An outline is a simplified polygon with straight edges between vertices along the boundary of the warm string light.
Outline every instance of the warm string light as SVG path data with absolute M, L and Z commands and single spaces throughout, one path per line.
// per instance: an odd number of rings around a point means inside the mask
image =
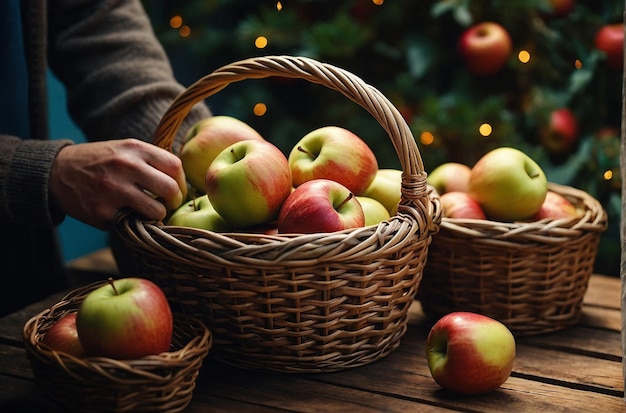
M 255 40 L 255 42 L 254 43 L 257 48 L 261 49 L 265 48 L 268 44 L 268 39 L 264 36 L 258 36 Z
M 263 116 L 266 114 L 267 110 L 267 106 L 263 103 L 258 103 L 254 105 L 253 110 L 254 115 L 259 116 Z
M 520 50 L 518 54 L 518 58 L 521 63 L 525 64 L 529 62 L 531 58 L 530 52 L 529 52 L 526 50 Z
M 492 127 L 491 125 L 487 123 L 484 123 L 479 126 L 479 132 L 483 137 L 487 137 L 491 135 L 492 131 Z
M 612 179 L 613 177 L 613 171 L 611 170 L 606 170 L 603 175 L 603 178 L 608 181 Z
M 190 36 L 191 32 L 191 30 L 189 26 L 183 24 L 183 20 L 181 16 L 180 15 L 176 15 L 172 17 L 171 16 L 169 23 L 171 28 L 176 29 L 178 29 L 179 33 L 180 36 L 185 38 Z
M 281 2 L 279 0 L 276 5 L 277 10 L 280 11 L 282 10 L 282 6 L 283 7 Z
M 425 145 L 431 145 L 434 141 L 434 136 L 432 133 L 428 131 L 425 131 L 420 134 L 420 142 Z
M 372 3 L 376 5 L 382 5 L 384 2 L 384 0 L 372 0 Z

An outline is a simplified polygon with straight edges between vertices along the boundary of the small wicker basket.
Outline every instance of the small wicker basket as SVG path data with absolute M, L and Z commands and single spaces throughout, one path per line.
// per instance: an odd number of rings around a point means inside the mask
M 377 90 L 349 72 L 308 58 L 284 56 L 268 56 L 248 59 L 225 66 L 198 80 L 177 98 L 164 116 L 155 134 L 153 143 L 170 151 L 175 134 L 190 109 L 197 103 L 237 81 L 275 76 L 302 79 L 336 90 L 364 108 L 377 120 L 390 137 L 398 155 L 403 171 L 401 199 L 397 215 L 377 225 L 338 232 L 287 236 L 250 233 L 219 233 L 189 228 L 165 226 L 157 222 L 145 222 L 128 212 L 119 215 L 116 225 L 118 237 L 132 254 L 140 274 L 153 280 L 165 290 L 171 302 L 184 312 L 202 318 L 215 336 L 212 355 L 221 361 L 245 368 L 290 372 L 328 372 L 364 365 L 380 359 L 396 349 L 406 329 L 409 308 L 415 297 L 427 256 L 428 247 L 441 219 L 441 208 L 437 194 L 427 183 L 421 157 L 410 129 L 396 108 Z
M 63 316 L 77 310 L 80 304 L 89 292 L 104 284 L 95 283 L 71 292 L 55 305 L 34 316 L 26 322 L 23 332 L 26 352 L 37 383 L 48 401 L 64 412 L 179 412 L 184 410 L 190 402 L 200 368 L 212 344 L 212 334 L 200 320 L 186 315 L 174 314 L 174 329 L 171 351 L 134 360 L 118 360 L 101 357 L 78 358 L 63 352 L 58 352 L 40 343 L 48 329 Z
M 474 311 L 500 320 L 517 336 L 533 335 L 561 330 L 578 322 L 581 316 L 582 303 L 594 265 L 601 233 L 607 228 L 607 215 L 599 202 L 584 191 L 550 182 L 549 189 L 566 197 L 583 213 L 580 219 L 571 218 L 547 219 L 535 222 L 504 223 L 485 220 L 467 220 L 443 218 L 440 231 L 430 247 L 428 261 L 418 295 L 425 313 L 434 319 L 453 311 Z

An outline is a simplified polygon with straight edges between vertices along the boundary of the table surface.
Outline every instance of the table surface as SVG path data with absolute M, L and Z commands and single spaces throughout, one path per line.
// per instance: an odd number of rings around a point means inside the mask
M 404 412 L 464 411 L 473 412 L 609 412 L 626 411 L 622 370 L 620 291 L 620 278 L 593 274 L 585 297 L 582 321 L 577 325 L 555 333 L 517 339 L 517 355 L 511 377 L 499 389 L 482 396 L 456 396 L 441 389 L 431 378 L 424 353 L 424 346 L 429 327 L 417 301 L 411 308 L 409 328 L 398 349 L 387 357 L 369 365 L 334 373 L 286 374 L 247 371 L 224 365 L 208 358 L 203 365 L 188 412 Z M 56 302 L 61 296 L 57 295 L 0 319 L 0 412 L 47 412 L 52 411 L 43 398 L 34 380 L 23 346 L 22 328 L 27 319 Z M 116 271 L 108 252 L 104 250 L 72 263 L 73 275 L 84 280 L 99 279 Z

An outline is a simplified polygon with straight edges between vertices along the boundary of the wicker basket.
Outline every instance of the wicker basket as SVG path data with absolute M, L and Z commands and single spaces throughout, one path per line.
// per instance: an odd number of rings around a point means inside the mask
M 566 186 L 549 183 L 549 189 L 563 195 L 584 213 L 580 219 L 546 219 L 536 222 L 503 223 L 484 220 L 467 220 L 443 218 L 440 231 L 430 247 L 428 261 L 418 295 L 425 313 L 435 319 L 449 312 L 461 310 L 478 312 L 495 318 L 507 325 L 516 336 L 533 335 L 561 330 L 578 322 L 581 316 L 582 303 L 595 262 L 600 236 L 607 226 L 607 216 L 599 202 L 583 191 Z
M 23 330 L 26 352 L 37 382 L 45 397 L 62 412 L 179 412 L 184 410 L 191 400 L 199 370 L 212 344 L 212 334 L 200 320 L 186 315 L 174 314 L 174 329 L 172 345 L 170 352 L 134 360 L 117 360 L 101 357 L 77 358 L 66 353 L 54 351 L 41 344 L 41 340 L 48 329 L 63 316 L 77 310 L 79 305 L 90 291 L 104 284 L 96 283 L 74 290 L 53 306 L 32 317 L 25 325 Z
M 328 372 L 364 365 L 380 359 L 396 349 L 406 329 L 409 307 L 414 300 L 426 260 L 428 247 L 441 219 L 441 208 L 437 194 L 427 184 L 421 157 L 410 130 L 397 109 L 377 90 L 349 72 L 307 58 L 284 56 L 268 56 L 241 61 L 223 67 L 197 81 L 175 100 L 163 118 L 152 142 L 171 151 L 174 135 L 192 106 L 234 82 L 274 76 L 303 79 L 337 91 L 366 109 L 380 124 L 392 140 L 403 170 L 401 202 L 396 216 L 378 225 L 339 232 L 289 236 L 240 233 L 221 233 L 145 222 L 129 213 L 120 214 L 115 226 L 123 245 L 132 252 L 139 272 L 162 286 L 173 304 L 204 321 L 214 334 L 213 356 L 220 360 L 239 367 L 286 372 Z

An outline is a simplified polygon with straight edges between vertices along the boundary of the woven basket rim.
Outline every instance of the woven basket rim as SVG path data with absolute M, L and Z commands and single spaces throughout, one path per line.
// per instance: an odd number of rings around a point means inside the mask
M 23 326 L 23 336 L 27 351 L 41 362 L 59 366 L 63 365 L 68 373 L 76 375 L 78 371 L 103 372 L 114 370 L 120 372 L 133 372 L 136 376 L 151 380 L 166 381 L 170 379 L 149 372 L 157 368 L 167 368 L 183 365 L 188 361 L 190 356 L 205 358 L 212 345 L 213 338 L 210 331 L 201 320 L 190 315 L 179 313 L 173 313 L 175 331 L 183 331 L 181 325 L 186 323 L 189 330 L 193 329 L 195 336 L 181 347 L 162 353 L 131 360 L 124 360 L 95 356 L 77 357 L 62 351 L 55 350 L 41 342 L 41 338 L 54 322 L 67 314 L 77 311 L 79 305 L 90 291 L 107 283 L 98 281 L 85 286 L 77 288 L 69 292 L 58 302 L 34 315 Z
M 501 243 L 512 246 L 514 240 L 523 240 L 546 243 L 557 243 L 568 239 L 575 238 L 590 232 L 596 232 L 600 233 L 606 230 L 608 226 L 608 218 L 605 210 L 599 201 L 584 191 L 570 186 L 549 182 L 548 189 L 562 195 L 583 211 L 579 218 L 547 218 L 537 221 L 527 221 L 504 222 L 489 220 L 463 219 L 443 217 L 440 226 L 440 232 L 496 244 Z

